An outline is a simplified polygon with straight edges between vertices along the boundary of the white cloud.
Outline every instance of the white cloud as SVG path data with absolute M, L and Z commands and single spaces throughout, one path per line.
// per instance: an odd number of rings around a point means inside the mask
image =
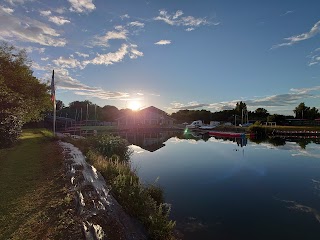
M 176 12 L 172 18 L 175 19 L 179 18 L 182 14 L 183 16 L 183 11 L 181 10 L 180 10 L 176 11 Z
M 171 40 L 161 40 L 155 43 L 153 44 L 160 45 L 166 45 L 171 44 Z
M 96 7 L 95 6 L 92 2 L 92 0 L 68 0 L 71 5 L 70 10 L 76 12 L 81 13 L 85 12 L 89 12 L 93 11 Z
M 139 57 L 142 57 L 143 55 L 143 53 L 137 50 L 137 47 L 139 46 L 132 44 L 130 46 L 129 52 L 129 56 L 131 59 L 135 59 Z
M 101 36 L 96 36 L 94 41 L 93 42 L 94 45 L 103 46 L 109 46 L 109 40 L 115 39 L 119 39 L 126 40 L 127 38 L 128 31 L 122 28 L 124 27 L 121 26 L 117 26 L 117 29 L 120 31 L 108 31 L 105 35 Z
M 192 31 L 196 29 L 191 27 L 189 28 L 187 28 L 186 31 Z
M 112 52 L 105 54 L 97 54 L 97 55 L 94 59 L 88 60 L 83 62 L 85 66 L 89 64 L 102 65 L 111 65 L 114 63 L 122 61 L 122 60 L 128 52 L 128 45 L 126 44 L 122 44 L 122 46 L 116 52 L 112 53 Z
M 63 7 L 55 9 L 55 13 L 56 12 L 60 14 L 61 14 L 65 13 L 66 9 Z
M 50 58 L 46 57 L 45 58 L 41 58 L 42 61 L 46 61 Z
M 297 43 L 311 38 L 318 34 L 320 31 L 320 21 L 318 21 L 310 30 L 309 32 L 303 33 L 299 35 L 294 36 L 286 38 L 285 39 L 287 42 L 282 43 L 272 46 L 271 50 L 272 49 L 273 49 L 284 46 L 290 46 Z
M 8 14 L 12 14 L 14 11 L 14 9 L 5 7 L 1 5 L 0 4 L 0 9 L 1 9 Z
M 32 0 L 6 0 L 6 2 L 10 3 L 12 5 L 16 5 L 17 4 L 21 5 L 28 1 L 34 1 Z
M 89 85 L 84 84 L 70 76 L 68 71 L 67 70 L 62 68 L 61 69 L 57 68 L 59 69 L 55 69 L 55 75 L 58 89 L 69 90 L 78 95 L 92 97 L 94 97 L 106 100 L 109 99 L 124 99 L 129 97 L 131 96 L 127 93 L 123 92 L 111 91 L 107 91 L 101 88 L 88 86 Z M 50 75 L 47 75 L 48 80 L 50 77 Z
M 310 58 L 310 60 L 308 64 L 308 66 L 311 66 L 320 64 L 320 51 L 319 53 L 320 48 L 315 49 L 312 53 L 311 51 L 311 54 L 307 57 Z
M 212 23 L 207 20 L 205 19 L 207 18 L 196 18 L 192 16 L 188 16 L 182 17 L 182 16 L 184 13 L 180 10 L 179 10 L 172 14 L 170 14 L 165 10 L 160 10 L 159 12 L 159 16 L 155 17 L 154 20 L 163 21 L 168 24 L 174 26 L 183 26 L 195 28 L 203 25 L 217 25 L 220 23 Z
M 283 16 L 294 13 L 294 11 L 290 10 L 289 10 L 284 13 L 279 16 Z
M 70 21 L 60 16 L 50 16 L 49 18 L 49 22 L 50 21 L 58 25 L 63 25 L 67 23 L 70 23 Z
M 41 10 L 40 13 L 41 16 L 50 16 L 51 15 L 51 11 L 49 10 Z
M 120 17 L 122 20 L 128 18 L 129 18 L 131 17 L 127 14 L 123 14 L 125 15 L 121 15 Z
M 136 27 L 140 27 L 143 28 L 145 24 L 138 21 L 132 21 L 134 22 L 130 22 L 128 25 Z
M 311 94 L 311 92 L 316 91 L 320 91 L 320 86 L 313 86 L 315 87 L 295 89 L 290 89 L 289 93 L 273 95 L 264 97 L 242 100 L 244 99 L 238 100 L 234 100 L 222 102 L 213 103 L 209 104 L 205 103 L 199 103 L 195 101 L 187 103 L 187 104 L 176 102 L 171 103 L 171 107 L 167 109 L 175 110 L 192 109 L 196 109 L 203 108 L 212 109 L 215 111 L 230 110 L 235 108 L 236 103 L 241 101 L 245 102 L 250 110 L 254 110 L 259 107 L 268 107 L 287 110 L 284 108 L 289 108 L 291 113 L 295 105 L 307 98 L 315 98 L 320 96 L 318 95 Z
M 75 59 L 71 57 L 67 58 L 61 56 L 57 59 L 53 60 L 53 63 L 58 66 L 62 68 L 75 68 L 80 67 L 80 68 L 82 67 L 81 62 L 76 59 Z
M 100 65 L 111 65 L 118 62 L 121 62 L 127 54 L 131 59 L 135 59 L 143 56 L 143 53 L 137 50 L 137 45 L 129 44 L 131 45 L 126 44 L 122 44 L 120 48 L 115 52 L 110 52 L 106 54 L 99 54 L 94 58 L 90 60 L 83 61 L 82 64 L 85 66 L 89 64 Z
M 75 52 L 75 54 L 76 54 L 80 57 L 84 57 L 85 58 L 89 57 L 89 54 L 79 53 L 81 52 Z
M 31 53 L 36 51 L 36 52 L 40 53 L 44 53 L 45 52 L 45 48 L 41 48 L 28 46 L 28 47 L 23 48 L 25 49 L 27 53 Z
M 210 104 L 200 103 L 199 103 L 195 101 L 191 102 L 190 102 L 186 104 L 184 104 L 176 102 L 171 103 L 171 108 L 169 109 L 178 110 L 184 110 L 189 109 L 189 110 L 201 108 L 210 106 L 208 105 Z
M 0 8 L 0 40 L 10 41 L 11 40 L 16 40 L 24 42 L 30 42 L 48 46 L 65 46 L 67 41 L 63 38 L 59 38 L 60 34 L 56 32 L 57 31 L 43 23 L 36 20 L 31 19 L 27 17 L 21 19 L 14 16 L 6 13 Z

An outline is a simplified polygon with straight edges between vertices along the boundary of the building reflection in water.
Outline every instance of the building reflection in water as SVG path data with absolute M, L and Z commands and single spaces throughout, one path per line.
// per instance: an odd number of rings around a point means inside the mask
M 165 142 L 172 137 L 174 137 L 181 133 L 180 132 L 174 131 L 128 131 L 126 132 L 119 132 L 116 134 L 125 139 L 131 144 L 138 146 L 150 152 L 153 152 L 165 146 Z

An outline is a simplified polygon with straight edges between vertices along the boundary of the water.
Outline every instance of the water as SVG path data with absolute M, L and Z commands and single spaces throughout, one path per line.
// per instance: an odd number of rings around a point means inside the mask
M 133 145 L 134 153 L 132 157 L 133 165 L 137 167 L 139 176 L 146 182 L 152 182 L 159 177 L 158 183 L 164 188 L 166 201 L 172 204 L 171 217 L 177 221 L 177 227 L 184 236 L 183 239 L 309 239 L 320 239 L 320 145 L 310 141 L 286 141 L 282 139 L 272 139 L 267 142 L 256 143 L 252 141 L 239 139 L 235 142 L 229 140 L 217 139 L 213 137 L 203 140 L 196 136 L 188 136 L 194 139 L 182 139 L 183 135 L 172 132 L 152 135 L 140 134 L 139 146 Z M 157 147 L 150 148 L 150 144 Z

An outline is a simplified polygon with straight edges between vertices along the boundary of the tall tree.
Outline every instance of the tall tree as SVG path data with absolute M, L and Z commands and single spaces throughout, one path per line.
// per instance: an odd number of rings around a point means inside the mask
M 31 61 L 27 58 L 26 51 L 17 49 L 13 46 L 6 43 L 1 43 L 0 46 L 0 122 L 0 145 L 13 143 L 17 138 L 23 124 L 32 121 L 37 121 L 42 119 L 45 112 L 51 108 L 50 96 L 48 92 L 49 88 L 47 84 L 43 83 L 40 83 L 38 79 L 34 77 L 31 68 Z

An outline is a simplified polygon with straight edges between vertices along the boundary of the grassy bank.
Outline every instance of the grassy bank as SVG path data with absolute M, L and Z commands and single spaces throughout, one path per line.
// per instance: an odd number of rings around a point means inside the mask
M 56 141 L 53 141 L 51 133 L 44 130 L 24 130 L 24 131 L 17 145 L 9 149 L 0 149 L 0 239 L 81 239 L 82 235 L 79 225 L 73 220 L 72 200 L 73 196 L 69 195 L 65 185 L 63 158 L 61 150 Z
M 108 135 L 104 135 L 97 137 L 93 137 L 88 139 L 74 140 L 69 140 L 83 152 L 87 156 L 87 160 L 101 173 L 107 182 L 112 188 L 112 193 L 114 196 L 126 211 L 126 212 L 140 220 L 147 229 L 151 239 L 160 240 L 174 239 L 173 234 L 175 223 L 169 220 L 170 207 L 163 203 L 163 192 L 161 188 L 155 184 L 149 185 L 142 184 L 136 173 L 131 167 L 128 161 L 131 153 L 126 140 Z

